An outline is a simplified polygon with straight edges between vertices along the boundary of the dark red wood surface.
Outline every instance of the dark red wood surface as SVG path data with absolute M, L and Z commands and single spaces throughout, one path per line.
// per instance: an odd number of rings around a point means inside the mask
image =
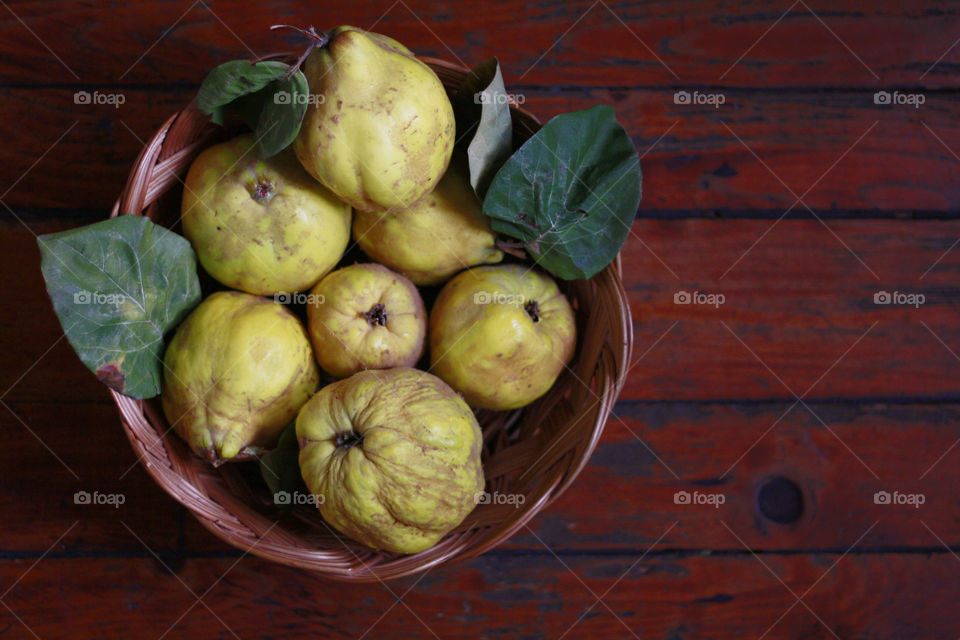
M 960 4 L 943 2 L 426 2 L 146 2 L 133 3 L 11 2 L 0 8 L 0 270 L 5 301 L 0 306 L 0 426 L 0 509 L 6 518 L 0 548 L 0 638 L 434 638 L 956 638 L 960 529 L 960 317 L 957 312 L 960 269 L 960 75 Z M 73 355 L 45 298 L 34 236 L 105 218 L 143 141 L 192 95 L 207 69 L 224 60 L 287 49 L 293 42 L 266 29 L 274 23 L 353 24 L 390 34 L 420 53 L 471 63 L 497 54 L 508 86 L 541 118 L 601 102 L 612 105 L 643 156 L 645 197 L 622 257 L 637 341 L 629 381 L 591 463 L 569 491 L 510 541 L 479 559 L 385 585 L 343 585 L 244 555 L 213 538 L 138 467 L 105 390 Z M 787 478 L 799 491 L 803 505 L 789 523 L 774 522 L 760 497 L 772 478 Z M 123 494 L 118 508 L 74 504 L 77 490 Z M 922 306 L 876 305 L 873 296 L 883 291 L 924 295 Z M 723 94 L 720 107 L 676 104 L 676 91 Z M 74 104 L 76 91 L 120 94 L 121 106 Z M 878 90 L 924 96 L 920 106 L 875 104 Z M 675 304 L 681 291 L 724 295 L 720 306 Z M 875 492 L 923 495 L 919 506 L 875 504 Z M 676 492 L 724 496 L 720 505 L 676 504 Z

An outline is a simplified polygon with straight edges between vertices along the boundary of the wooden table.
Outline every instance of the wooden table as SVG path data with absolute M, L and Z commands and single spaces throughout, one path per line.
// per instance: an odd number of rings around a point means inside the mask
M 12 2 L 0 11 L 0 218 L 2 399 L 0 593 L 0 637 L 85 638 L 413 638 L 956 638 L 960 536 L 960 319 L 956 307 L 960 269 L 960 107 L 958 103 L 960 4 L 939 2 L 536 2 L 193 2 L 141 1 L 128 3 Z M 207 70 L 221 61 L 289 48 L 291 40 L 266 28 L 278 22 L 327 26 L 346 22 L 392 35 L 419 53 L 472 63 L 497 54 L 509 88 L 542 118 L 599 103 L 612 104 L 643 156 L 645 196 L 623 256 L 637 338 L 629 382 L 591 463 L 571 490 L 508 543 L 479 559 L 390 584 L 343 585 L 240 554 L 209 535 L 137 465 L 106 391 L 71 353 L 44 293 L 34 235 L 104 219 L 144 139 L 190 98 Z M 126 503 L 118 507 L 74 504 L 75 491 L 122 493 Z M 123 104 L 75 104 L 76 91 L 123 96 Z M 715 294 L 711 304 L 677 304 L 679 292 Z M 877 504 L 876 492 L 889 492 L 892 504 Z

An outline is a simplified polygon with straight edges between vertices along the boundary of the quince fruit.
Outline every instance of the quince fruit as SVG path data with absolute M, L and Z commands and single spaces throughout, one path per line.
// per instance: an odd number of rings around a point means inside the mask
M 317 361 L 324 371 L 336 378 L 343 378 L 365 369 L 385 369 L 416 364 L 423 352 L 427 327 L 425 306 L 415 286 L 406 278 L 377 263 L 351 265 L 328 274 L 311 291 L 307 307 L 309 331 Z
M 521 408 L 547 392 L 573 356 L 576 342 L 576 325 L 572 307 L 554 281 L 547 275 L 523 265 L 511 265 L 479 267 L 462 272 L 447 283 L 438 296 L 431 312 L 429 334 L 432 371 L 460 393 L 473 407 L 500 410 Z
M 226 286 L 259 295 L 269 295 L 280 292 L 298 292 L 309 288 L 338 263 L 349 241 L 351 209 L 304 171 L 290 149 L 267 159 L 258 156 L 252 135 L 243 135 L 204 150 L 192 164 L 186 179 L 182 205 L 184 233 L 194 248 L 202 265 L 213 277 Z
M 408 208 L 385 213 L 356 211 L 354 216 L 353 231 L 355 240 L 367 255 L 410 278 L 416 285 L 431 285 L 443 282 L 462 269 L 486 263 L 499 263 L 503 258 L 503 252 L 495 247 L 496 236 L 491 229 L 489 220 L 482 212 L 481 203 L 471 186 L 465 158 L 457 156 L 435 189 Z
M 433 188 L 445 171 L 452 153 L 455 129 L 453 109 L 442 84 L 434 72 L 402 45 L 389 37 L 348 26 L 340 26 L 331 31 L 325 44 L 311 52 L 305 61 L 304 70 L 311 92 L 318 98 L 310 101 L 301 128 L 293 145 L 297 156 L 307 171 L 341 198 L 358 209 L 380 211 L 410 205 Z
M 299 463 L 303 478 L 325 520 L 339 531 L 372 548 L 395 553 L 411 554 L 427 549 L 460 524 L 475 507 L 485 485 L 481 461 L 482 436 L 475 416 L 464 400 L 437 377 L 415 369 L 400 368 L 381 371 L 367 370 L 322 388 L 301 410 L 296 421 L 296 435 L 300 446 Z
M 190 445 L 194 452 L 216 465 L 225 461 L 247 459 L 263 448 L 273 446 L 285 426 L 290 422 L 317 387 L 319 375 L 304 328 L 292 312 L 282 305 L 261 297 L 237 292 L 216 292 L 198 305 L 178 328 L 165 353 L 162 405 L 169 424 Z

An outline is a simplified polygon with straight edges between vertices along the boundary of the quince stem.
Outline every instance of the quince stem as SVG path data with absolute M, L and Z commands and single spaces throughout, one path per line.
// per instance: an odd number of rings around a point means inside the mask
M 308 38 L 309 43 L 306 49 L 300 56 L 295 63 L 291 65 L 290 69 L 287 74 L 288 77 L 298 70 L 302 64 L 314 48 L 321 48 L 327 45 L 330 39 L 329 33 L 322 31 L 318 31 L 315 27 L 310 26 L 305 29 L 291 25 L 281 24 L 271 26 L 270 29 L 273 30 L 284 28 L 294 30 Z

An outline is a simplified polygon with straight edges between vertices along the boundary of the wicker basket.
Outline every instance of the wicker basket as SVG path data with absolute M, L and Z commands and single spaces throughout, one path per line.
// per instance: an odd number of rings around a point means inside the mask
M 251 464 L 228 464 L 216 469 L 200 459 L 168 427 L 158 400 L 138 401 L 112 391 L 125 430 L 137 456 L 150 475 L 171 496 L 192 511 L 201 524 L 227 543 L 256 555 L 341 580 L 380 581 L 421 572 L 429 568 L 482 554 L 510 537 L 568 488 L 592 454 L 625 379 L 633 338 L 628 302 L 621 283 L 619 259 L 591 280 L 560 283 L 575 306 L 580 340 L 573 361 L 548 394 L 521 411 L 478 413 L 484 436 L 483 463 L 489 492 L 525 495 L 524 504 L 480 504 L 459 528 L 430 549 L 411 556 L 398 556 L 375 552 L 339 535 L 324 522 L 315 507 L 305 505 L 283 510 L 277 507 Z M 159 224 L 176 227 L 183 180 L 195 155 L 224 134 L 192 104 L 166 121 L 140 153 L 111 215 L 146 215 Z M 451 93 L 455 92 L 468 69 L 432 58 L 423 58 Z M 514 137 L 519 145 L 541 126 L 535 117 L 513 105 Z

